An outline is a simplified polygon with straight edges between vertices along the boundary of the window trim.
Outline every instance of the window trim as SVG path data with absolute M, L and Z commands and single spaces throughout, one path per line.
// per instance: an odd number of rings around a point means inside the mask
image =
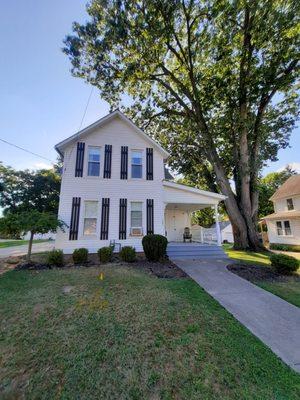
M 144 167 L 145 163 L 144 158 L 144 149 L 131 148 L 130 151 L 130 172 L 129 170 L 130 175 L 129 175 L 131 180 L 141 180 L 145 178 L 144 173 Z M 135 152 L 140 152 L 141 154 L 141 164 L 142 172 L 141 177 L 132 177 L 132 164 L 133 166 L 132 159 L 132 153 Z M 133 165 L 137 165 L 139 164 L 135 164 Z
M 287 210 L 290 211 L 294 210 L 294 205 L 293 198 L 287 198 L 286 201 L 287 206 Z M 289 201 L 291 202 L 289 206 Z M 291 205 L 291 209 L 290 207 Z
M 85 239 L 97 237 L 98 232 L 99 228 L 99 202 L 98 200 L 90 199 L 84 199 L 83 202 L 83 209 L 82 228 L 82 234 L 83 238 L 87 238 Z M 87 217 L 85 216 L 86 208 L 86 203 L 88 202 L 92 202 L 97 203 L 97 207 L 96 216 L 94 217 Z M 94 233 L 90 234 L 86 234 L 84 230 L 85 224 L 85 219 L 96 219 L 96 228 Z
M 141 200 L 131 200 L 130 203 L 129 215 L 130 217 L 130 236 L 143 236 L 144 215 L 143 209 L 144 205 L 144 202 Z M 141 211 L 140 209 L 141 215 L 141 226 L 132 226 L 132 203 L 137 203 L 141 204 Z M 138 234 L 132 234 L 132 229 L 140 229 L 140 233 Z M 137 179 L 139 179 L 138 177 Z
M 292 231 L 291 224 L 290 220 L 277 220 L 276 223 L 276 232 L 277 236 L 283 237 L 281 236 L 287 237 L 291 237 L 293 236 Z M 290 230 L 290 234 L 286 234 L 286 229 L 288 229 Z M 287 228 L 285 227 L 285 223 L 287 223 L 289 224 L 289 228 Z M 283 234 L 279 234 L 278 232 L 278 228 L 279 229 L 281 229 L 282 233 Z M 280 224 L 280 228 L 279 228 L 279 224 Z
M 90 179 L 97 179 L 101 178 L 102 170 L 102 168 L 101 161 L 103 157 L 102 152 L 102 146 L 92 145 L 88 145 L 87 151 L 86 164 L 86 177 Z M 90 175 L 88 174 L 89 170 L 89 151 L 91 148 L 95 148 L 99 149 L 99 155 L 100 159 L 99 164 L 99 175 Z M 95 161 L 94 163 L 96 163 Z

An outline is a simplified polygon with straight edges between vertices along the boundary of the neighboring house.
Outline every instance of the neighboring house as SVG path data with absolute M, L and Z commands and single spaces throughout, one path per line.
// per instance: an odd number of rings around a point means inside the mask
M 144 235 L 153 233 L 166 235 L 169 241 L 182 241 L 184 228 L 191 225 L 191 213 L 202 208 L 214 206 L 217 214 L 217 205 L 225 196 L 175 183 L 169 173 L 166 177 L 165 163 L 169 155 L 159 144 L 147 135 L 118 110 L 113 112 L 55 146 L 56 150 L 64 158 L 59 209 L 59 217 L 70 226 L 64 232 L 58 231 L 56 237 L 56 248 L 63 249 L 65 253 L 71 253 L 75 248 L 86 247 L 91 252 L 97 251 L 100 247 L 107 246 L 112 242 L 133 246 L 139 251 L 143 250 L 141 242 Z M 217 242 L 221 243 L 220 234 Z
M 300 175 L 294 175 L 287 179 L 285 183 L 280 187 L 278 189 L 270 199 L 273 202 L 275 213 L 268 215 L 263 218 L 266 222 L 268 230 L 269 243 L 299 245 L 300 243 Z
M 233 243 L 234 241 L 232 226 L 230 221 L 229 220 L 227 221 L 223 221 L 219 222 L 221 232 L 221 236 L 223 243 L 224 241 L 226 242 Z M 216 224 L 215 224 L 211 226 L 212 229 L 216 229 Z

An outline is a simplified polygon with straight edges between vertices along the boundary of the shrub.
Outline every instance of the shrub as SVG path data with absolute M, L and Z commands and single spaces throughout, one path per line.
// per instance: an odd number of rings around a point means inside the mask
M 161 235 L 154 234 L 150 234 L 143 237 L 142 242 L 143 247 L 146 258 L 150 261 L 158 261 L 166 256 L 166 251 L 168 242 L 166 237 L 165 237 Z
M 77 264 L 86 263 L 88 260 L 88 249 L 84 248 L 78 248 L 80 249 L 75 249 L 73 252 L 73 260 L 75 264 Z
M 285 244 L 271 243 L 270 245 L 270 249 L 272 250 L 287 251 L 296 252 L 300 252 L 300 246 L 298 245 L 291 245 Z
M 120 259 L 126 262 L 134 262 L 136 259 L 136 252 L 134 247 L 130 246 L 125 246 L 121 249 L 120 254 Z
M 64 264 L 63 251 L 61 250 L 53 250 L 49 252 L 47 256 L 47 264 L 51 265 L 55 265 L 59 267 L 62 267 Z
M 100 262 L 106 263 L 111 261 L 113 252 L 113 248 L 111 247 L 103 247 L 98 250 L 98 255 Z
M 282 274 L 289 274 L 294 272 L 298 269 L 299 265 L 299 261 L 295 258 L 294 257 L 283 254 L 272 254 L 270 257 L 271 264 L 275 271 Z

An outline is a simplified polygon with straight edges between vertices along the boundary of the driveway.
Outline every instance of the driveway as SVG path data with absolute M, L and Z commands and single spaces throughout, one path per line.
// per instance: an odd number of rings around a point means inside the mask
M 3 248 L 0 249 L 0 259 L 6 258 L 10 256 L 19 256 L 27 254 L 28 246 L 28 244 L 25 245 L 15 246 Z M 48 241 L 50 242 L 37 243 L 33 243 L 32 249 L 32 253 L 34 253 L 45 252 L 53 249 L 54 247 L 55 242 L 53 241 Z
M 300 373 L 300 308 L 297 307 L 228 271 L 226 267 L 228 260 L 206 259 L 208 260 L 172 260 L 213 297 L 239 321 L 263 342 L 277 355 L 292 368 Z

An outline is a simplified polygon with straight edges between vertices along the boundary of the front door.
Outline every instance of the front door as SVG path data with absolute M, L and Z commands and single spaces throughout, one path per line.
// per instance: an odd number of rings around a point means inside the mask
M 165 212 L 165 223 L 167 234 L 167 238 L 169 242 L 175 241 L 176 242 L 182 242 L 183 240 L 183 235 L 184 229 L 186 226 L 190 226 L 189 220 L 189 216 L 187 212 L 177 209 L 166 209 Z
M 178 235 L 176 223 L 176 210 L 166 210 L 166 224 L 167 238 L 169 242 L 174 241 L 178 241 Z

